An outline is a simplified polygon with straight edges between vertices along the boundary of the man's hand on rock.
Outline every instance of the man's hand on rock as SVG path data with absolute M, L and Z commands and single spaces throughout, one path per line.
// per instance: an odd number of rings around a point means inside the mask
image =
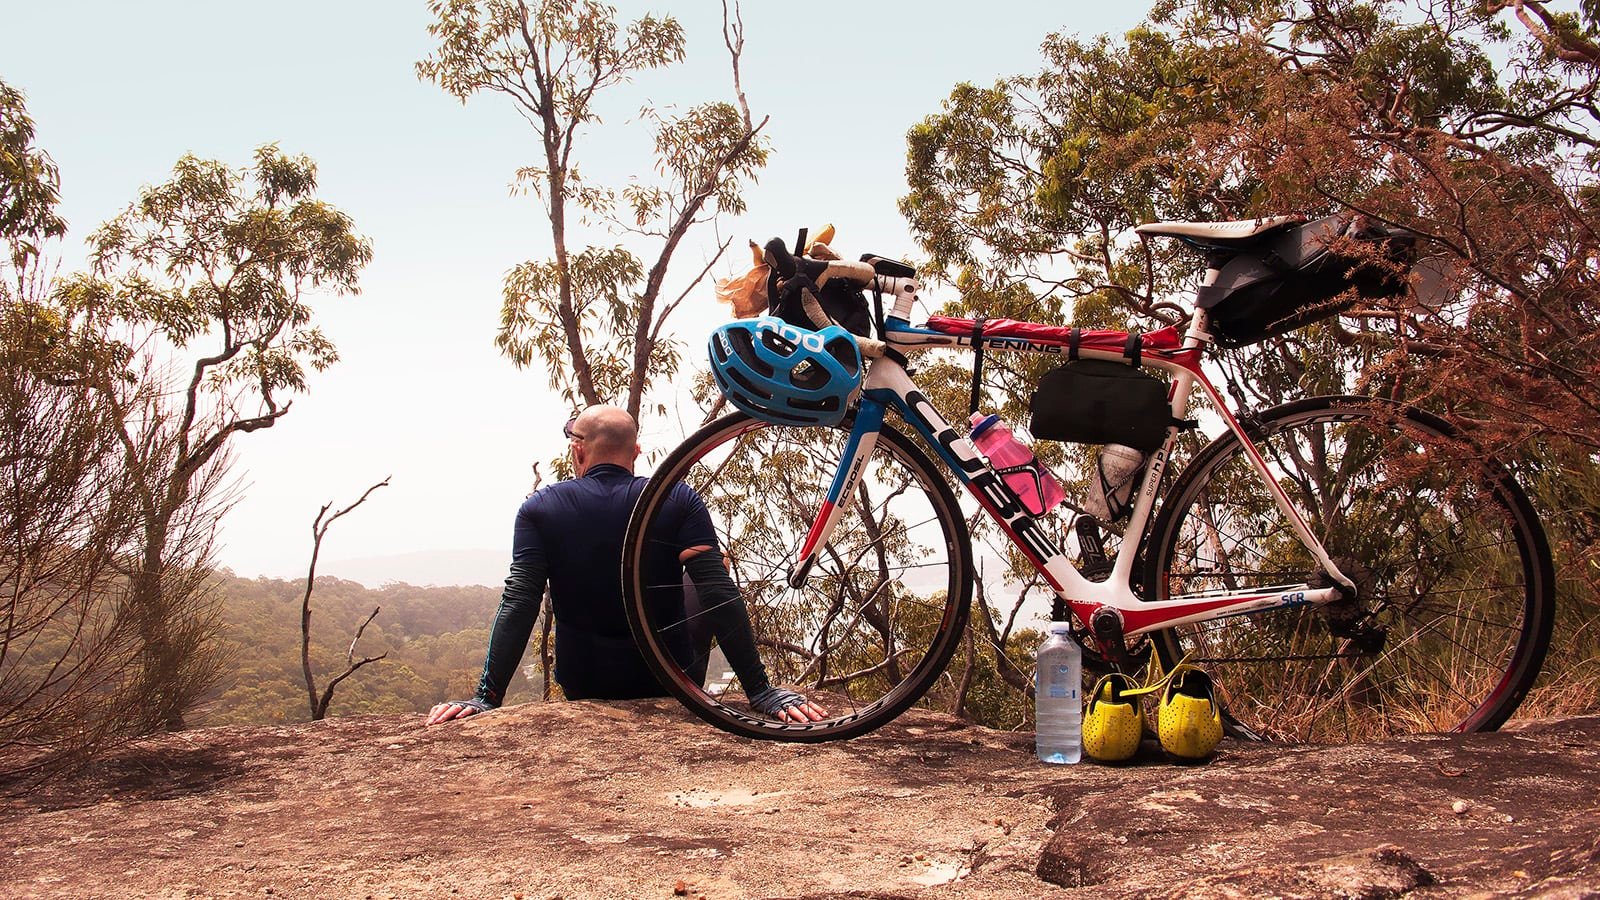
M 492 710 L 496 707 L 480 699 L 449 701 L 435 705 L 430 712 L 425 724 L 430 726 Z
M 803 723 L 823 720 L 826 714 L 826 710 L 797 692 L 777 687 L 770 687 L 749 698 L 753 709 L 760 713 L 784 722 Z

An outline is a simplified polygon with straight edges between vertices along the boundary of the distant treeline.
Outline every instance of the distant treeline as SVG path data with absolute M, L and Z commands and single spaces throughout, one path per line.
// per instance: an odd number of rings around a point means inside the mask
M 328 715 L 422 712 L 441 700 L 469 696 L 476 684 L 501 589 L 479 586 L 425 587 L 394 583 L 378 589 L 331 577 L 318 577 L 312 598 L 311 657 L 319 688 L 346 668 L 346 654 L 357 628 L 376 607 L 382 607 L 376 619 L 367 626 L 356 649 L 356 659 L 387 653 L 387 658 L 367 666 L 338 685 Z M 304 580 L 246 579 L 222 575 L 219 586 L 227 657 L 221 683 L 190 720 L 194 726 L 295 722 L 309 720 L 308 698 L 302 673 L 300 617 Z M 509 692 L 510 703 L 534 699 L 542 694 L 537 676 L 531 682 L 524 672 L 537 664 L 535 642 Z

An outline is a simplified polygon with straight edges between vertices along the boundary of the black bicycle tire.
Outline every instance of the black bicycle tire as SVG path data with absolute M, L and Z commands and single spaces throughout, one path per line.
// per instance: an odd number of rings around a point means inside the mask
M 796 724 L 763 719 L 722 703 L 685 677 L 647 621 L 642 561 L 650 522 L 673 487 L 698 460 L 733 437 L 753 429 L 795 427 L 771 425 L 736 411 L 702 427 L 669 454 L 646 485 L 635 506 L 624 543 L 622 578 L 626 611 L 635 640 L 647 664 L 666 690 L 699 718 L 730 733 L 756 739 L 809 743 L 848 739 L 866 734 L 892 721 L 921 698 L 944 671 L 959 646 L 969 618 L 973 581 L 970 539 L 954 493 L 921 447 L 886 423 L 879 432 L 877 455 L 887 443 L 917 478 L 938 516 L 950 557 L 952 591 L 947 591 L 943 613 L 932 644 L 909 676 L 886 695 L 866 707 L 824 723 Z
M 1449 731 L 1491 731 L 1499 728 L 1516 711 L 1537 678 L 1550 643 L 1555 613 L 1555 576 L 1549 545 L 1535 508 L 1505 464 L 1484 454 L 1483 459 L 1494 499 L 1506 511 L 1526 581 L 1520 630 L 1500 680 L 1476 708 Z M 1190 506 L 1226 461 L 1237 455 L 1242 446 L 1231 430 L 1204 446 L 1168 489 L 1160 512 L 1148 535 L 1145 576 L 1157 599 L 1168 584 L 1169 559 Z M 1437 416 L 1414 407 L 1376 398 L 1353 396 L 1317 396 L 1277 406 L 1244 420 L 1254 442 L 1258 435 L 1274 435 L 1300 423 L 1398 415 L 1419 430 L 1454 442 L 1463 440 L 1459 430 Z M 1175 628 L 1152 633 L 1152 640 L 1162 664 L 1170 669 L 1184 654 Z M 1230 715 L 1230 732 L 1242 737 L 1261 738 Z

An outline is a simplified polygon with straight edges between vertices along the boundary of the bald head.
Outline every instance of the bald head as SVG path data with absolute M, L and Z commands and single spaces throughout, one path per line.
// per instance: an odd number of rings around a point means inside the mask
M 582 471 L 593 465 L 609 463 L 623 466 L 631 470 L 639 451 L 637 423 L 626 410 L 614 406 L 596 405 L 586 409 L 577 417 L 573 427 L 574 435 L 583 438 L 576 443 L 575 458 Z

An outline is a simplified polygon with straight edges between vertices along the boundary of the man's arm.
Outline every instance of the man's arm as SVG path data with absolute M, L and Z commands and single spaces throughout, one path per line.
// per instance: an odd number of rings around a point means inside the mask
M 432 725 L 496 708 L 503 702 L 505 692 L 520 663 L 538 615 L 548 575 L 546 558 L 535 533 L 519 521 L 511 566 L 492 628 L 485 660 L 475 695 L 471 700 L 444 702 L 433 707 L 425 724 Z
M 541 606 L 547 575 L 542 554 L 523 554 L 532 558 L 512 563 L 491 633 L 485 660 L 475 698 L 497 707 L 503 702 L 505 693 L 524 654 Z

